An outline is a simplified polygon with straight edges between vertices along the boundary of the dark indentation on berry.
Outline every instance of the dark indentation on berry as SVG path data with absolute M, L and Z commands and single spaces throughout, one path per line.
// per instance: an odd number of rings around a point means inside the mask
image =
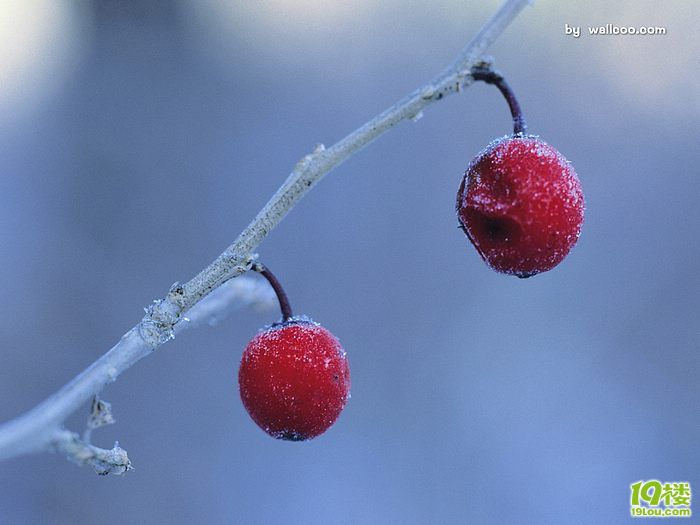
M 338 374 L 335 374 L 334 373 L 333 378 L 335 382 L 339 382 L 339 378 Z
M 503 216 L 500 217 L 490 216 L 470 208 L 467 212 L 467 224 L 478 241 L 485 241 L 493 243 L 507 243 L 517 241 L 520 236 L 521 230 L 520 226 L 517 221 Z
M 508 239 L 508 233 L 507 229 L 505 225 L 502 220 L 496 219 L 486 219 L 485 223 L 486 231 L 487 235 L 494 240 L 504 241 Z
M 522 279 L 526 279 L 531 277 L 537 274 L 539 272 L 530 272 L 528 273 L 515 273 L 514 275 L 519 278 Z

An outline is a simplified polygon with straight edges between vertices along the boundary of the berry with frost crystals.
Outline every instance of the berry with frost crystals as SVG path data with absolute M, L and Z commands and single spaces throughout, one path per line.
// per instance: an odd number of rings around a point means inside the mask
M 579 179 L 570 163 L 558 151 L 535 136 L 514 135 L 494 141 L 472 161 L 465 174 L 457 195 L 457 215 L 462 228 L 485 262 L 496 271 L 521 277 L 528 277 L 551 269 L 562 261 L 578 240 L 584 216 L 584 199 Z
M 323 433 L 337 420 L 349 397 L 350 381 L 349 367 L 345 352 L 336 338 L 329 331 L 317 324 L 304 319 L 300 320 L 295 318 L 270 327 L 258 333 L 249 343 L 244 351 L 239 372 L 239 388 L 242 401 L 250 416 L 260 428 L 275 438 L 294 441 L 311 439 Z

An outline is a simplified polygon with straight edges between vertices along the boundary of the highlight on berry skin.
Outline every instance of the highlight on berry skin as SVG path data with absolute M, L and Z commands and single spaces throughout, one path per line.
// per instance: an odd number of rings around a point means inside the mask
M 472 68 L 473 79 L 496 85 L 508 103 L 513 121 L 513 134 L 494 141 L 473 159 L 465 173 L 458 191 L 456 207 L 460 226 L 483 259 L 491 268 L 499 272 L 525 278 L 550 270 L 559 264 L 569 253 L 579 238 L 584 218 L 585 203 L 580 181 L 570 162 L 552 146 L 533 135 L 527 135 L 525 121 L 514 93 L 503 77 L 484 64 Z
M 335 423 L 350 397 L 350 372 L 346 354 L 339 341 L 330 331 L 306 317 L 294 317 L 286 295 L 279 282 L 267 268 L 258 264 L 252 267 L 268 280 L 278 296 L 282 313 L 282 320 L 260 331 L 246 346 L 241 360 L 238 377 L 241 400 L 251 418 L 261 429 L 274 438 L 291 441 L 301 441 L 311 439 L 325 432 Z

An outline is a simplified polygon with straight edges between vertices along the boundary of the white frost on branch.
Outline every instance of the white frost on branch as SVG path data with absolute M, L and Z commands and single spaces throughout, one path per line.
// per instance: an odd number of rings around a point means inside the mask
M 76 433 L 63 429 L 56 431 L 52 437 L 49 448 L 64 455 L 71 461 L 79 465 L 91 465 L 98 475 L 122 475 L 133 469 L 126 451 L 120 447 L 117 441 L 111 450 L 96 447 L 91 444 L 91 435 L 93 430 L 108 425 L 115 423 L 110 404 L 95 395 L 92 401 L 90 413 L 82 439 Z
M 283 184 L 247 227 L 229 247 L 208 266 L 188 282 L 174 285 L 165 298 L 148 307 L 146 316 L 122 337 L 116 345 L 60 390 L 26 413 L 0 426 L 0 460 L 19 455 L 49 449 L 53 444 L 65 452 L 76 451 L 93 466 L 107 459 L 106 453 L 115 454 L 121 462 L 122 448 L 102 451 L 69 436 L 56 443 L 56 436 L 61 435 L 63 422 L 82 405 L 134 364 L 174 336 L 175 330 L 184 327 L 185 314 L 192 318 L 195 305 L 223 284 L 249 270 L 254 260 L 253 252 L 268 234 L 321 178 L 366 145 L 400 122 L 417 118 L 426 107 L 450 94 L 458 92 L 472 82 L 469 70 L 482 59 L 484 52 L 523 9 L 529 4 L 531 0 L 507 0 L 450 65 L 430 82 L 414 91 L 329 148 L 318 147 L 299 162 Z
M 53 434 L 52 439 L 48 448 L 53 449 L 57 452 L 63 454 L 70 460 L 79 465 L 89 465 L 93 467 L 97 474 L 102 475 L 114 474 L 121 475 L 133 469 L 126 451 L 120 447 L 118 442 L 109 450 L 96 447 L 81 440 L 78 434 L 67 430 L 59 430 Z
M 63 454 L 70 460 L 80 465 L 91 465 L 99 475 L 121 475 L 133 469 L 126 451 L 120 447 L 117 441 L 111 450 L 101 449 L 91 444 L 92 431 L 103 426 L 114 424 L 115 420 L 112 411 L 111 404 L 94 395 L 92 401 L 90 414 L 81 440 L 76 433 L 63 429 L 54 434 L 49 447 Z M 247 306 L 262 310 L 267 310 L 276 307 L 276 295 L 264 279 L 244 276 L 238 279 L 226 282 L 193 307 L 188 313 L 187 323 L 179 323 L 173 331 L 178 332 L 186 328 L 198 326 L 205 323 L 213 325 L 224 319 L 232 310 Z
M 116 346 L 70 383 L 43 403 L 24 415 L 0 427 L 0 460 L 45 448 L 59 451 L 78 464 L 91 464 L 99 474 L 123 474 L 132 468 L 125 450 L 115 446 L 113 450 L 105 450 L 90 445 L 92 430 L 101 426 L 114 423 L 110 405 L 94 395 L 90 415 L 82 440 L 74 433 L 62 428 L 63 418 L 54 429 L 47 427 L 46 433 L 27 443 L 16 441 L 17 433 L 33 438 L 25 429 L 37 426 L 32 413 L 46 414 L 46 406 L 51 407 L 54 399 L 63 400 L 62 396 L 69 386 L 82 383 L 83 376 L 106 377 L 108 382 L 114 382 L 121 371 L 124 355 L 115 355 L 115 350 L 134 352 L 143 345 L 134 339 L 133 328 Z M 188 322 L 179 323 L 174 329 L 174 333 L 204 324 L 214 324 L 236 309 L 243 307 L 251 307 L 262 310 L 268 310 L 277 307 L 276 296 L 265 280 L 258 277 L 242 277 L 225 283 L 193 307 L 188 313 Z
M 276 295 L 265 279 L 243 276 L 228 281 L 210 293 L 206 298 L 195 305 L 187 313 L 187 323 L 179 323 L 175 328 L 176 333 L 186 327 L 196 327 L 206 323 L 211 326 L 216 325 L 234 310 L 243 307 L 250 307 L 259 311 L 268 311 L 278 307 Z

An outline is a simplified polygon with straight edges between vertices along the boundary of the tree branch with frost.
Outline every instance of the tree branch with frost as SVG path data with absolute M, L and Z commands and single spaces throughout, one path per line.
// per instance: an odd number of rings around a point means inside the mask
M 120 447 L 118 442 L 115 442 L 114 447 L 109 450 L 96 447 L 91 444 L 92 431 L 100 427 L 115 423 L 110 404 L 100 399 L 95 395 L 92 401 L 91 410 L 82 439 L 76 433 L 63 429 L 59 430 L 54 434 L 51 444 L 51 448 L 64 455 L 70 460 L 79 465 L 91 465 L 98 475 L 105 475 L 112 474 L 121 475 L 133 469 L 131 463 L 125 450 Z
M 79 465 L 91 465 L 98 475 L 116 474 L 121 475 L 133 469 L 126 451 L 119 446 L 119 442 L 115 442 L 114 447 L 109 450 L 91 445 L 92 430 L 115 423 L 110 404 L 94 395 L 92 401 L 90 413 L 82 439 L 78 434 L 62 428 L 58 430 L 52 435 L 48 448 L 64 455 L 71 461 Z M 186 328 L 195 327 L 205 324 L 215 325 L 233 310 L 247 305 L 259 310 L 269 310 L 277 306 L 275 292 L 268 286 L 266 281 L 249 277 L 242 277 L 225 283 L 196 305 L 188 313 L 187 322 L 178 324 L 174 332 L 179 332 Z
M 95 466 L 112 459 L 129 461 L 122 449 L 116 447 L 110 451 L 99 449 L 80 440 L 78 436 L 62 429 L 63 422 L 74 412 L 131 366 L 169 340 L 186 325 L 182 320 L 195 318 L 196 306 L 204 308 L 202 300 L 225 283 L 249 270 L 255 259 L 253 252 L 269 233 L 322 177 L 369 143 L 402 121 L 416 119 L 426 107 L 450 94 L 456 93 L 473 82 L 470 73 L 472 67 L 481 61 L 485 51 L 531 0 L 506 0 L 498 10 L 450 65 L 430 82 L 414 91 L 327 149 L 321 144 L 310 154 L 301 159 L 283 184 L 235 241 L 208 266 L 188 282 L 173 285 L 166 296 L 148 307 L 142 320 L 125 334 L 110 350 L 57 392 L 26 413 L 0 426 L 0 460 L 23 454 L 56 448 L 73 458 Z
M 20 436 L 29 436 L 27 432 L 28 424 L 33 423 L 35 428 L 42 428 L 33 417 L 46 417 L 46 407 L 51 407 L 54 402 L 63 403 L 61 396 L 68 386 L 75 384 L 81 376 L 89 375 L 92 370 L 97 370 L 115 379 L 120 371 L 115 367 L 120 363 L 111 352 L 117 348 L 125 348 L 121 345 L 129 333 L 113 349 L 61 390 L 36 407 L 19 418 L 4 424 L 0 429 L 0 459 L 5 459 L 25 453 L 45 449 L 61 453 L 77 464 L 93 466 L 99 474 L 122 474 L 132 468 L 126 452 L 117 445 L 111 450 L 101 449 L 90 444 L 92 430 L 114 422 L 109 404 L 97 398 L 94 391 L 90 417 L 82 437 L 62 427 L 62 421 L 58 425 L 46 427 L 41 439 L 32 442 L 41 444 L 28 446 L 20 440 Z M 246 276 L 226 282 L 197 304 L 188 312 L 188 316 L 174 328 L 174 332 L 178 333 L 187 328 L 193 328 L 205 324 L 213 325 L 222 320 L 234 310 L 246 306 L 261 310 L 270 310 L 277 306 L 276 296 L 264 280 Z
M 120 447 L 118 442 L 109 450 L 96 447 L 80 439 L 78 434 L 65 429 L 56 431 L 49 447 L 64 455 L 70 460 L 79 465 L 91 465 L 98 475 L 106 475 L 110 474 L 121 475 L 133 469 L 126 451 Z

